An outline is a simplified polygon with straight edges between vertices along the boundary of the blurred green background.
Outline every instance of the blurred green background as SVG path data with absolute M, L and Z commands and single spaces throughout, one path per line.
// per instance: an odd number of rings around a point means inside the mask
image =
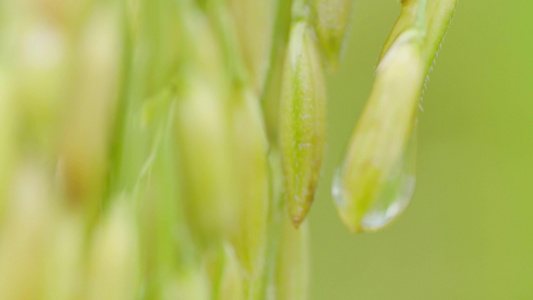
M 533 299 L 533 52 L 533 1 L 521 0 L 503 1 L 461 0 L 425 93 L 419 128 L 418 179 L 414 198 L 404 215 L 383 231 L 374 234 L 350 235 L 337 216 L 330 193 L 331 176 L 341 161 L 349 137 L 369 93 L 379 52 L 399 12 L 399 4 L 388 0 L 359 0 L 356 7 L 355 18 L 341 71 L 329 78 L 329 139 L 323 179 L 319 188 L 319 195 L 311 211 L 312 247 L 312 273 L 311 290 L 312 300 L 337 299 Z

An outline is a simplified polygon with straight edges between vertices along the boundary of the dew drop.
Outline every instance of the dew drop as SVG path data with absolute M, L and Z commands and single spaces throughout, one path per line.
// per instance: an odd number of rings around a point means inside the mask
M 364 231 L 375 231 L 384 227 L 390 223 L 404 211 L 410 202 L 414 191 L 416 179 L 415 173 L 416 161 L 416 130 L 414 130 L 402 158 L 397 163 L 395 167 L 385 181 L 382 188 L 373 204 L 363 217 L 361 222 L 361 226 Z
M 333 179 L 331 192 L 334 199 L 338 207 L 342 209 L 346 209 L 346 205 L 343 193 L 344 186 L 343 185 L 342 175 L 343 171 L 342 168 L 338 168 L 335 172 Z
M 371 232 L 376 231 L 386 226 L 402 214 L 410 202 L 414 190 L 416 178 L 415 176 L 416 158 L 416 131 L 414 129 L 407 146 L 403 154 L 384 181 L 380 184 L 381 187 L 369 208 L 364 212 L 354 212 L 357 214 L 363 214 L 357 227 L 356 232 Z M 332 191 L 332 195 L 339 209 L 342 210 L 347 210 L 347 200 L 342 177 L 343 173 L 341 168 L 336 173 L 333 180 Z

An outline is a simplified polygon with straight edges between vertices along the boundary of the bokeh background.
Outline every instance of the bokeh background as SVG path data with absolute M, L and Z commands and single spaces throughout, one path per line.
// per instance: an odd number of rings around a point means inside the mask
M 423 104 L 424 112 L 420 114 L 417 186 L 413 200 L 404 215 L 383 231 L 371 234 L 351 235 L 337 216 L 330 193 L 330 183 L 335 168 L 341 161 L 349 137 L 369 93 L 379 52 L 399 12 L 399 4 L 388 0 L 359 0 L 356 7 L 355 18 L 341 70 L 338 74 L 329 77 L 329 139 L 324 172 L 317 199 L 311 211 L 312 247 L 312 273 L 311 290 L 312 300 L 345 299 L 533 299 L 533 1 L 521 0 L 500 1 L 461 0 L 426 91 Z

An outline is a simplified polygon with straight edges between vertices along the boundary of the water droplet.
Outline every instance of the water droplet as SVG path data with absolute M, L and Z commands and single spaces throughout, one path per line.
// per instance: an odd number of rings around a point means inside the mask
M 343 168 L 338 168 L 335 172 L 333 179 L 332 188 L 331 192 L 334 200 L 339 208 L 344 209 L 346 208 L 346 204 L 344 200 L 343 193 L 343 182 L 342 178 Z
M 359 232 L 369 232 L 376 231 L 388 225 L 404 211 L 410 202 L 414 190 L 416 178 L 415 176 L 416 156 L 416 129 L 413 133 L 403 154 L 398 160 L 383 181 L 379 185 L 380 187 L 373 199 L 369 199 L 370 204 L 366 211 L 352 211 L 361 206 L 353 205 L 350 209 L 346 196 L 346 192 L 342 176 L 343 175 L 342 168 L 337 171 L 333 181 L 332 190 L 332 194 L 339 210 L 342 216 L 352 213 L 359 217 L 352 218 L 348 217 L 342 217 L 345 219 L 353 219 L 357 220 L 358 224 L 352 224 L 352 230 Z

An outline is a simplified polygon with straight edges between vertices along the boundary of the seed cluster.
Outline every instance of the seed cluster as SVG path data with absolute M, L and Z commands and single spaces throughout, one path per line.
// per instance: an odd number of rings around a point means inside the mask
M 353 0 L 26 0 L 22 1 L 0 1 L 0 299 L 281 299 L 306 299 L 309 271 L 306 217 L 315 196 L 326 142 L 326 93 L 325 72 L 338 70 L 352 14 Z M 355 129 L 345 160 L 334 185 L 340 217 L 353 232 L 376 230 L 387 224 L 405 209 L 413 190 L 416 111 L 423 84 L 455 7 L 456 0 L 402 0 L 402 13 L 385 45 L 368 104 Z

